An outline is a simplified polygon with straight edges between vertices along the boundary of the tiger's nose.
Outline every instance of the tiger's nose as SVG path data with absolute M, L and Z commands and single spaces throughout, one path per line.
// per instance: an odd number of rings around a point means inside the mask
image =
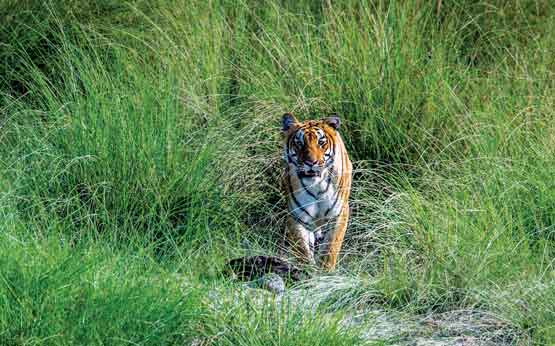
M 306 165 L 313 166 L 317 164 L 319 162 L 316 160 L 310 160 L 308 159 L 304 161 Z

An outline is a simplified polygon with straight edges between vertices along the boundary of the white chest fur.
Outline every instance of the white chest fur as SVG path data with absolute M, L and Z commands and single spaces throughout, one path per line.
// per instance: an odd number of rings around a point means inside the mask
M 314 228 L 317 222 L 335 218 L 340 212 L 343 205 L 338 194 L 335 178 L 334 180 L 330 174 L 323 174 L 322 177 L 300 177 L 296 175 L 288 177 L 291 179 L 290 186 L 297 186 L 297 189 L 291 191 L 291 197 L 289 201 L 289 212 L 298 220 L 310 228 Z

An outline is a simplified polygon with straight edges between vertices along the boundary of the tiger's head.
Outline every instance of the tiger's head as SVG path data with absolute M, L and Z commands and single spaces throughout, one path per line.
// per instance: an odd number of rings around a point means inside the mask
M 320 177 L 325 170 L 333 165 L 336 147 L 335 145 L 340 121 L 338 117 L 330 117 L 319 120 L 308 120 L 300 123 L 291 113 L 285 113 L 282 118 L 282 131 L 285 140 L 284 151 L 284 159 L 289 166 L 293 168 L 299 177 Z

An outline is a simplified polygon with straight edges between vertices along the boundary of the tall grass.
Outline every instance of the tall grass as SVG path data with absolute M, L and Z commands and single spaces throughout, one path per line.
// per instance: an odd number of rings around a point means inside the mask
M 553 144 L 553 10 L 549 2 L 405 2 L 219 1 L 172 1 L 139 2 L 53 3 L 9 2 L 2 4 L 0 38 L 2 66 L 0 72 L 0 171 L 2 234 L 0 340 L 6 344 L 45 343 L 157 343 L 205 342 L 209 344 L 285 344 L 359 342 L 354 331 L 343 332 L 319 310 L 314 316 L 282 311 L 276 306 L 250 314 L 248 301 L 223 303 L 239 312 L 236 319 L 206 306 L 206 292 L 229 285 L 219 274 L 224 259 L 241 254 L 277 252 L 286 213 L 279 186 L 280 162 L 279 115 L 288 110 L 304 119 L 336 113 L 343 119 L 342 132 L 355 165 L 352 201 L 353 214 L 337 275 L 311 288 L 324 301 L 333 301 L 334 314 L 377 305 L 417 314 L 467 308 L 490 310 L 506 319 L 535 344 L 548 344 L 554 337 L 555 314 L 547 302 L 553 295 L 553 206 L 555 202 Z M 291 334 L 282 334 L 281 328 L 294 328 Z

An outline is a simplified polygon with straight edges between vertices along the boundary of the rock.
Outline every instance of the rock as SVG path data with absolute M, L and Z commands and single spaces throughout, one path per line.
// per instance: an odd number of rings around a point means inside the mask
M 284 279 L 294 281 L 299 281 L 309 276 L 307 272 L 291 264 L 285 260 L 278 257 L 259 255 L 261 256 L 254 256 L 237 258 L 230 260 L 226 263 L 226 272 L 229 274 L 233 274 L 237 279 L 242 280 L 251 281 L 262 277 L 266 274 L 273 273 L 278 275 Z
M 285 290 L 285 283 L 283 279 L 278 275 L 274 273 L 263 275 L 263 276 L 253 281 L 251 287 L 264 289 L 277 294 L 282 294 Z

